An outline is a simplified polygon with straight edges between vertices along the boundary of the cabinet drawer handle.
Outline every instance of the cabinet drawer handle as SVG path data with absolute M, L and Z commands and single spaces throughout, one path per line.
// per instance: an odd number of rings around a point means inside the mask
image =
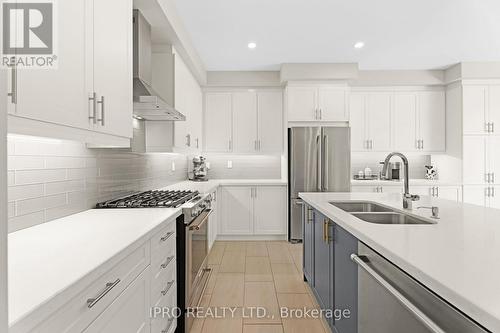
M 161 333 L 168 333 L 171 326 L 172 326 L 174 319 L 175 318 L 170 318 L 169 320 L 168 318 L 168 323 L 165 329 L 162 330 Z
M 88 299 L 87 302 L 87 306 L 89 309 L 96 305 L 99 301 L 115 287 L 121 280 L 118 278 L 113 282 L 109 282 L 107 283 L 105 288 L 97 297 Z
M 171 280 L 173 281 L 168 282 L 166 287 L 163 291 L 162 289 L 161 293 L 164 297 L 168 292 L 172 286 L 174 284 L 175 280 Z
M 364 256 L 359 256 L 355 254 L 351 254 L 351 260 L 355 263 L 376 281 L 393 296 L 419 321 L 427 327 L 431 332 L 436 333 L 446 333 L 439 326 L 416 306 L 395 288 L 378 273 L 368 265 L 369 259 Z
M 11 60 L 13 63 L 8 66 L 11 67 L 11 92 L 7 94 L 11 99 L 11 103 L 13 104 L 17 104 L 17 70 L 15 64 L 14 66 L 15 61 L 15 57 L 12 57 Z
M 175 232 L 168 232 L 166 235 L 160 238 L 160 241 L 163 242 L 170 238 L 174 233 Z
M 97 119 L 98 122 L 101 122 L 101 125 L 104 126 L 105 126 L 105 100 L 104 96 L 101 96 L 101 99 L 96 103 L 101 105 L 101 118 Z
M 92 103 L 92 115 L 89 116 L 89 119 L 92 120 L 93 124 L 97 124 L 97 118 L 96 114 L 97 104 L 97 96 L 95 92 L 88 98 Z
M 174 258 L 174 256 L 169 256 L 171 257 L 168 257 L 166 261 L 162 264 L 161 263 L 161 267 L 160 265 L 161 269 L 165 269 L 170 263 Z

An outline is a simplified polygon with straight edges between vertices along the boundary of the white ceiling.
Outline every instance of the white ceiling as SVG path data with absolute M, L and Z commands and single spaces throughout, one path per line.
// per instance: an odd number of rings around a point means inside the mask
M 278 70 L 281 63 L 358 62 L 361 69 L 438 69 L 463 61 L 500 61 L 500 0 L 175 0 L 179 14 L 208 70 Z M 353 49 L 354 43 L 361 40 L 367 45 L 361 50 Z M 254 51 L 246 48 L 249 41 L 255 41 L 258 46 Z

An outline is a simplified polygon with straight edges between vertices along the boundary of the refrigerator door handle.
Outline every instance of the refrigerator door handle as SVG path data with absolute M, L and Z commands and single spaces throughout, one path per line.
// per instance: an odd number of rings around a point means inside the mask
M 322 155 L 323 159 L 322 164 L 322 173 L 323 171 L 322 179 L 323 187 L 322 185 L 322 190 L 324 191 L 328 191 L 328 173 L 329 169 L 328 164 L 328 135 L 323 135 L 323 142 L 322 147 L 323 151 Z
M 321 136 L 317 135 L 316 139 L 317 159 L 317 190 L 321 192 L 322 190 L 322 171 L 323 173 L 322 167 L 322 163 L 321 140 Z

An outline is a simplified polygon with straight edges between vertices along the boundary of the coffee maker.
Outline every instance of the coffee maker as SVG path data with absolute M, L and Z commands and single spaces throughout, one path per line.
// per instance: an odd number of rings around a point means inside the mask
M 206 161 L 206 158 L 202 156 L 195 156 L 192 160 L 192 169 L 190 173 L 189 174 L 189 179 L 193 181 L 208 181 L 207 174 L 208 176 L 208 169 Z

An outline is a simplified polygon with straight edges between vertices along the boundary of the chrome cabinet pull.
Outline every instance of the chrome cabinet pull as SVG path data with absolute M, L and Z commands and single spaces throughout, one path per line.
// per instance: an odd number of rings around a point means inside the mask
M 403 305 L 414 317 L 428 328 L 431 332 L 436 333 L 447 333 L 438 326 L 438 325 L 402 294 L 387 281 L 379 274 L 366 263 L 370 261 L 364 256 L 359 256 L 355 254 L 351 254 L 351 260 L 357 264 L 361 268 L 365 271 L 376 281 L 391 294 L 397 299 L 399 303 Z
M 421 149 L 425 149 L 424 146 L 424 141 L 422 138 L 421 143 Z
M 490 174 L 489 173 L 485 173 L 485 182 L 488 183 L 490 182 Z
M 436 197 L 439 197 L 439 187 L 436 187 L 436 194 L 437 192 Z
M 491 187 L 491 196 L 494 197 L 495 197 L 495 188 L 493 187 Z
M 491 122 L 491 133 L 494 133 L 494 122 Z
M 319 112 L 319 118 L 321 121 L 322 117 L 322 110 L 320 107 Z
M 434 195 L 435 191 L 435 187 L 432 187 L 431 190 L 431 196 L 433 196 L 434 198 L 435 193 Z
M 164 297 L 168 292 L 172 286 L 174 284 L 175 280 L 171 280 L 173 281 L 168 282 L 166 287 L 163 291 L 162 289 L 161 293 Z
M 321 177 L 322 175 L 322 159 L 321 152 L 322 154 L 320 147 L 321 139 L 320 135 L 317 135 L 316 139 L 317 159 L 317 165 L 316 169 L 317 177 L 317 182 L 316 186 L 318 191 L 321 191 L 321 187 L 322 181 Z
M 15 65 L 14 66 L 15 60 L 14 56 L 11 59 L 12 63 L 8 66 L 11 67 L 11 92 L 7 94 L 11 99 L 11 103 L 13 104 L 17 104 L 17 69 Z
M 259 138 L 258 143 L 258 149 L 260 152 L 261 148 L 261 141 Z
M 96 120 L 99 122 L 101 122 L 101 125 L 104 126 L 105 126 L 105 100 L 104 96 L 101 96 L 101 99 L 96 103 L 101 105 L 101 118 Z
M 191 136 L 192 135 L 188 134 L 186 136 L 186 145 L 187 147 L 191 147 Z
M 328 191 L 328 185 L 329 181 L 328 176 L 329 164 L 329 152 L 328 145 L 329 139 L 328 135 L 324 135 L 323 138 L 323 153 L 322 153 L 324 164 L 323 163 L 324 168 L 322 177 L 322 190 L 324 191 Z
M 174 233 L 173 231 L 171 232 L 169 232 L 164 236 L 160 238 L 160 241 L 163 242 L 170 238 Z
M 169 320 L 168 318 L 168 323 L 165 329 L 162 330 L 161 333 L 168 333 L 171 326 L 172 326 L 174 319 L 175 318 L 170 318 Z
M 415 143 L 416 149 L 419 149 L 420 145 L 419 147 L 419 141 L 421 140 L 416 140 Z
M 491 182 L 494 183 L 495 183 L 495 173 L 493 173 L 495 172 L 491 173 Z
M 491 197 L 491 189 L 492 188 L 488 187 L 484 190 L 486 190 L 486 195 L 487 197 Z
M 257 140 L 254 140 L 254 150 L 257 151 Z
M 118 277 L 114 282 L 108 282 L 105 287 L 105 288 L 97 297 L 88 299 L 87 302 L 87 306 L 89 309 L 96 305 L 99 301 L 115 287 L 121 281 Z
M 486 123 L 485 124 L 485 132 L 490 133 L 490 123 L 488 122 Z
M 87 98 L 92 102 L 92 115 L 88 117 L 91 121 L 92 119 L 93 124 L 97 124 L 97 118 L 96 114 L 97 104 L 97 96 L 95 92 L 93 92 L 91 97 Z
M 159 266 L 163 269 L 164 269 L 171 263 L 174 258 L 174 256 L 169 256 L 171 257 L 168 257 L 166 261 L 162 264 Z
M 196 148 L 199 148 L 199 140 L 197 137 L 195 140 L 196 144 Z

